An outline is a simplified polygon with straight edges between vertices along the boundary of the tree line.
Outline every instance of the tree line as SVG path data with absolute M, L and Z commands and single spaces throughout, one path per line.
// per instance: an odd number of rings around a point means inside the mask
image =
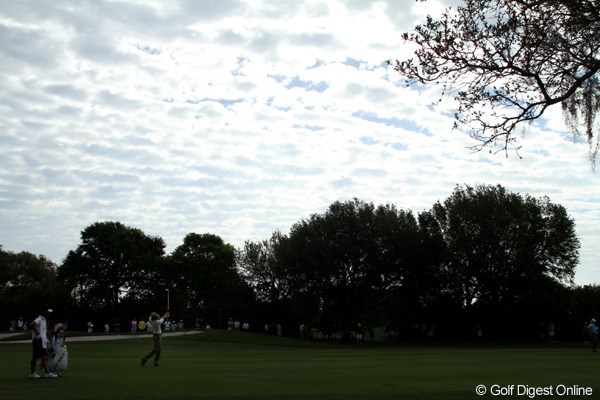
M 287 235 L 276 231 L 265 241 L 247 241 L 239 250 L 214 234 L 189 233 L 169 255 L 164 240 L 118 222 L 95 222 L 81 232 L 81 243 L 57 266 L 42 255 L 6 252 L 0 246 L 0 321 L 8 327 L 10 319 L 33 316 L 40 301 L 52 303 L 60 318 L 81 329 L 89 319 L 101 324 L 119 319 L 125 327 L 130 320 L 167 307 L 167 298 L 174 318 L 190 324 L 198 319 L 223 328 L 230 317 L 248 320 L 254 329 L 261 329 L 266 324 L 282 324 L 287 334 L 295 335 L 301 322 L 325 334 L 340 333 L 347 336 L 358 322 L 369 327 L 387 327 L 406 340 L 420 336 L 425 326 L 440 338 L 473 338 L 477 329 L 490 339 L 536 338 L 550 320 L 556 324 L 559 336 L 577 338 L 582 324 L 597 313 L 600 307 L 600 286 L 578 286 L 573 284 L 580 246 L 573 221 L 564 207 L 547 199 L 509 192 L 502 186 L 457 187 L 448 198 L 417 214 L 390 204 L 378 205 L 356 199 L 331 204 L 324 213 L 313 215 L 294 224 Z

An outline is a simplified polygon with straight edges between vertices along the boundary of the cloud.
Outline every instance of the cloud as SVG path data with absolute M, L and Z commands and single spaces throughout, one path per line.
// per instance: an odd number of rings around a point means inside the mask
M 544 196 L 564 205 L 575 218 L 583 246 L 578 282 L 598 282 L 598 202 L 600 198 L 598 175 L 590 172 L 586 144 L 569 140 L 557 109 L 523 138 L 519 156 L 471 152 L 466 148 L 474 143 L 464 132 L 452 130 L 452 101 L 431 105 L 440 96 L 437 88 L 407 88 L 386 61 L 407 52 L 400 36 L 428 13 L 441 7 L 441 2 L 383 1 L 280 2 L 276 1 L 104 1 L 76 3 L 58 0 L 51 2 L 24 1 L 4 4 L 0 24 L 0 80 L 0 231 L 3 248 L 45 254 L 57 262 L 78 245 L 80 231 L 97 220 L 118 220 L 165 239 L 170 252 L 188 232 L 213 232 L 238 247 L 246 240 L 264 240 L 276 229 L 287 232 L 293 223 L 324 210 L 334 201 L 357 198 L 378 203 L 392 203 L 418 213 L 450 195 L 456 184 L 502 184 L 510 190 Z

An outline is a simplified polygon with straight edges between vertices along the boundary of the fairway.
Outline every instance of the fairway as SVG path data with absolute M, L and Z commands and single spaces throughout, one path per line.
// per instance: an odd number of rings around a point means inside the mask
M 164 339 L 161 366 L 141 368 L 139 360 L 152 346 L 150 339 L 69 343 L 69 368 L 58 380 L 28 380 L 28 365 L 31 351 L 29 344 L 0 344 L 0 399 L 58 398 L 62 400 L 77 399 L 221 399 L 450 399 L 505 398 L 510 396 L 493 396 L 489 391 L 496 384 L 498 388 L 510 385 L 535 388 L 563 385 L 567 387 L 591 387 L 594 395 L 577 398 L 598 398 L 600 394 L 598 371 L 600 357 L 582 345 L 530 346 L 439 345 L 427 346 L 345 346 L 319 345 L 287 339 L 279 340 L 261 335 L 252 335 L 253 340 L 244 339 L 246 343 L 227 343 L 227 333 L 215 333 L 213 342 L 208 334 Z M 483 397 L 475 394 L 477 385 L 484 385 L 488 391 Z M 553 398 L 576 398 L 554 394 Z M 530 398 L 525 395 L 516 397 L 516 388 L 512 398 Z

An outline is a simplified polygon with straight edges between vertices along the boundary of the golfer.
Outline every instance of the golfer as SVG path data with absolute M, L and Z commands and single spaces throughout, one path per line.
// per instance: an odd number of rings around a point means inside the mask
M 141 359 L 141 364 L 144 368 L 147 361 L 154 356 L 154 366 L 158 368 L 161 354 L 161 338 L 162 334 L 161 327 L 165 319 L 169 317 L 170 313 L 168 311 L 161 317 L 154 311 L 150 316 L 149 322 L 152 326 L 153 338 L 154 345 L 153 348 L 146 356 Z
M 50 371 L 48 365 L 48 357 L 47 346 L 48 342 L 47 327 L 47 319 L 52 311 L 53 310 L 46 306 L 42 308 L 42 313 L 34 320 L 30 324 L 32 331 L 32 339 L 33 355 L 31 361 L 31 372 L 30 379 L 39 379 L 41 376 L 36 373 L 37 360 L 42 359 L 42 367 L 45 373 L 44 378 L 57 378 L 58 376 Z

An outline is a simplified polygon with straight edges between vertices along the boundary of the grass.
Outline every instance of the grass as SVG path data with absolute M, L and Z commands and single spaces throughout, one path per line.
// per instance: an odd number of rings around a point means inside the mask
M 525 385 L 532 387 L 566 385 L 592 388 L 596 397 L 600 394 L 598 375 L 600 356 L 582 345 L 522 345 L 502 346 L 498 345 L 370 346 L 359 347 L 319 344 L 259 335 L 215 331 L 197 335 L 164 339 L 161 366 L 141 368 L 139 358 L 150 350 L 152 345 L 149 339 L 96 342 L 74 342 L 69 344 L 69 368 L 58 380 L 27 380 L 30 354 L 30 345 L 0 343 L 0 400 L 36 398 L 85 399 L 290 399 L 460 399 L 479 398 L 475 393 L 476 385 Z M 488 394 L 482 398 L 500 397 Z

